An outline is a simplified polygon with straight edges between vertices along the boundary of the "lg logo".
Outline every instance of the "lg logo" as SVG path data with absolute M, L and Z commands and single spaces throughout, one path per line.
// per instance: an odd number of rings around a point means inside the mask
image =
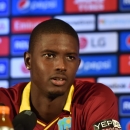
M 106 39 L 104 37 L 94 38 L 81 37 L 79 38 L 80 44 L 80 49 L 83 49 L 88 47 L 95 48 L 100 47 L 101 48 L 106 46 Z
M 94 47 L 104 47 L 106 45 L 106 41 L 104 37 L 100 37 L 99 39 L 95 40 L 96 39 L 91 39 L 91 46 Z

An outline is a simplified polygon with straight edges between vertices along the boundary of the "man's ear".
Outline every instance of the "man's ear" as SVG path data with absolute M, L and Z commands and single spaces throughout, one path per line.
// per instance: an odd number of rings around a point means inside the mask
M 24 55 L 24 62 L 27 69 L 30 70 L 31 68 L 31 54 L 29 52 L 25 52 Z

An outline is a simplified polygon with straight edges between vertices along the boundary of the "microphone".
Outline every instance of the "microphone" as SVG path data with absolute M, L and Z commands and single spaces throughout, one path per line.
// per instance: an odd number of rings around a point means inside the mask
M 36 116 L 32 111 L 28 110 L 25 110 L 23 111 L 16 116 L 13 120 L 12 125 L 13 123 L 14 130 L 33 130 L 33 129 L 35 126 L 37 122 L 37 117 Z

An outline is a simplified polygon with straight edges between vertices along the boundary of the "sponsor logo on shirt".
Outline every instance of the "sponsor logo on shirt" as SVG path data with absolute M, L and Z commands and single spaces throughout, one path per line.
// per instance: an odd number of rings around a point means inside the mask
M 123 130 L 130 130 L 130 118 L 120 118 L 120 122 L 122 129 Z
M 121 116 L 130 116 L 130 96 L 120 96 L 119 99 L 119 112 Z
M 121 32 L 120 35 L 120 50 L 123 51 L 130 51 L 130 32 Z
M 9 53 L 9 37 L 5 36 L 1 36 L 3 37 L 0 37 L 0 56 L 7 56 Z
M 9 15 L 9 0 L 0 0 L 0 16 L 5 16 Z
M 109 120 L 104 120 L 96 123 L 93 125 L 94 129 L 95 130 L 121 130 L 121 126 L 119 122 L 113 119 L 107 119 Z
M 36 25 L 40 24 L 39 23 L 48 19 L 50 19 L 50 17 L 30 17 L 24 18 L 20 17 L 22 18 L 12 18 L 12 27 L 11 25 L 12 28 L 11 29 L 12 33 L 30 33 Z
M 116 52 L 118 49 L 118 34 L 115 32 L 105 32 L 101 33 L 80 33 L 78 34 L 80 43 L 80 53 L 99 53 Z
M 130 77 L 129 77 L 123 76 L 125 77 L 99 77 L 97 80 L 97 82 L 102 83 L 109 87 L 114 93 L 130 93 Z
M 8 78 L 9 74 L 9 62 L 7 58 L 0 58 L 0 76 L 1 80 L 3 78 Z
M 95 30 L 95 25 L 96 27 L 95 22 L 95 16 L 93 15 L 64 15 L 60 16 L 56 16 L 54 17 L 62 20 L 66 22 L 72 26 L 76 31 L 86 31 L 90 30 L 92 30 L 90 31 Z
M 82 76 L 97 75 L 101 75 L 116 74 L 117 72 L 117 57 L 113 55 L 114 56 L 110 56 L 106 55 L 107 56 L 81 56 L 81 63 L 77 72 L 77 76 Z
M 29 78 L 30 77 L 30 73 L 29 70 L 27 70 L 24 63 L 24 59 L 22 58 L 12 58 L 11 61 L 11 77 L 14 78 Z
M 130 15 L 129 13 L 124 13 L 126 14 L 102 14 L 98 15 L 98 29 L 101 30 L 113 30 L 117 29 L 115 30 L 126 29 L 130 29 L 130 19 L 129 15 Z
M 37 0 L 39 1 L 35 0 L 12 0 L 12 14 L 15 15 L 34 15 L 49 14 L 59 14 L 63 12 L 63 0 Z
M 105 11 L 115 11 L 117 8 L 117 0 L 66 0 L 65 3 L 65 9 L 67 13 L 68 13 L 77 12 L 75 13 L 82 12 L 90 12 Z
M 27 52 L 29 45 L 29 35 L 15 35 L 11 37 L 11 54 L 14 55 L 23 55 L 26 50 Z
M 130 54 L 128 55 L 129 54 L 124 55 L 126 54 L 120 56 L 120 73 L 123 74 L 130 74 Z
M 0 80 L 0 87 L 7 88 L 9 87 L 9 84 L 7 80 Z
M 130 0 L 119 0 L 120 6 L 120 10 L 125 11 L 129 11 L 130 9 Z
M 8 34 L 9 32 L 9 19 L 7 18 L 0 18 L 0 34 Z

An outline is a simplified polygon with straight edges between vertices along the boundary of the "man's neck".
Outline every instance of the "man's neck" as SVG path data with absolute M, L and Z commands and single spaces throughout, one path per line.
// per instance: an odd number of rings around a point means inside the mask
M 52 99 L 50 100 L 49 98 L 38 95 L 36 97 L 36 95 L 31 96 L 31 105 L 30 103 L 32 111 L 34 111 L 39 119 L 46 123 L 49 123 L 50 122 L 59 116 L 59 115 L 62 111 L 65 105 L 68 94 L 62 96 L 60 96 L 52 100 Z

